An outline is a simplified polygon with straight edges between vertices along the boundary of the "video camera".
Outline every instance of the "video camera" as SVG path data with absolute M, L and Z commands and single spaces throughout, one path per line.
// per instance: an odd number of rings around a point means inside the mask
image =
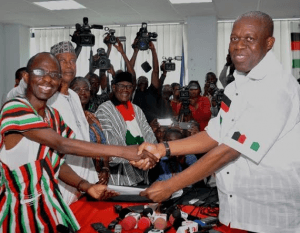
M 126 41 L 126 37 L 124 36 L 116 37 L 115 35 L 114 35 L 116 31 L 114 30 L 116 29 L 110 29 L 107 27 L 103 28 L 106 30 L 104 31 L 108 31 L 103 35 L 109 35 L 109 38 L 106 42 L 106 38 L 104 38 L 103 42 L 106 43 L 114 44 L 117 43 L 117 38 L 122 42 L 125 42 Z
M 178 90 L 180 90 L 179 101 L 182 103 L 182 107 L 181 107 L 179 115 L 183 115 L 182 114 L 186 116 L 190 114 L 189 103 L 190 105 L 189 96 L 189 88 L 190 87 L 186 86 Z
M 174 58 L 170 57 L 169 58 L 163 57 L 162 60 L 163 58 L 165 62 L 166 60 L 165 65 L 165 70 L 168 71 L 175 71 L 175 67 L 176 69 L 175 63 L 171 62 L 173 60 L 181 61 L 182 60 L 182 56 L 175 56 Z
M 90 67 L 94 68 L 95 69 L 105 70 L 109 70 L 111 66 L 110 60 L 107 55 L 104 48 L 101 48 L 97 49 L 97 54 L 99 57 L 99 59 L 95 60 L 93 60 L 93 56 L 91 51 L 90 58 Z
M 82 26 L 78 23 L 75 25 L 76 29 L 72 36 L 70 35 L 72 39 L 70 40 L 80 46 L 89 46 L 91 47 L 95 45 L 95 36 L 91 33 L 91 29 L 95 28 L 96 29 L 103 29 L 103 26 L 94 24 L 96 25 L 89 26 L 87 17 L 84 17 L 83 20 L 83 24 Z
M 140 50 L 148 50 L 149 48 L 149 42 L 152 41 L 156 41 L 157 35 L 158 37 L 157 33 L 153 32 L 152 33 L 147 31 L 147 23 L 143 22 L 141 27 L 139 31 L 138 33 L 137 31 L 137 39 L 138 39 L 137 43 L 132 45 L 132 48 L 136 48 L 136 47 Z
M 221 104 L 224 94 L 224 89 L 218 89 L 215 93 L 212 98 L 212 100 L 216 101 L 218 109 L 220 109 Z

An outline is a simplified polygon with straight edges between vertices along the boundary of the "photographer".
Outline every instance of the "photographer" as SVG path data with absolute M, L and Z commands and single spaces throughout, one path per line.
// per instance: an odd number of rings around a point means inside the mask
M 145 76 L 140 76 L 137 82 L 137 88 L 133 99 L 133 103 L 140 107 L 143 111 L 149 123 L 154 120 L 157 116 L 158 110 L 157 103 L 157 99 L 159 91 L 160 86 L 159 73 L 159 66 L 158 59 L 155 47 L 152 41 L 150 41 L 149 44 L 149 49 L 151 50 L 152 54 L 152 63 L 153 68 L 151 76 L 151 83 L 149 87 L 148 86 L 148 80 Z
M 196 121 L 198 122 L 200 127 L 200 131 L 203 131 L 205 127 L 206 127 L 211 116 L 210 105 L 211 107 L 210 102 L 208 98 L 203 96 L 201 96 L 201 88 L 198 82 L 199 81 L 190 81 L 189 86 L 188 84 L 189 90 L 189 109 L 191 113 L 191 117 Z M 182 103 L 181 102 L 178 106 L 177 110 L 177 114 L 179 114 L 182 107 Z M 190 121 L 187 119 L 183 121 Z

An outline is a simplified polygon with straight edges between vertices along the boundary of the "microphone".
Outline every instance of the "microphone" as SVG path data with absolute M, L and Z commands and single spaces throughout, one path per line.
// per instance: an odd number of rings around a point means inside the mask
M 184 212 L 179 209 L 177 209 L 173 211 L 172 215 L 175 219 L 178 218 L 182 218 L 186 220 L 190 220 L 192 221 L 196 220 L 200 220 L 200 218 L 190 215 Z
M 117 205 L 114 206 L 115 211 L 120 215 L 108 225 L 108 229 L 114 229 L 117 224 L 122 220 L 126 217 L 125 216 L 131 212 L 133 211 L 128 208 L 122 208 L 121 206 Z
M 137 222 L 135 218 L 132 216 L 128 216 L 124 218 L 120 223 L 120 224 L 122 227 L 122 229 L 126 230 L 130 230 L 134 229 L 134 226 L 135 228 Z
M 136 213 L 128 213 L 126 217 L 120 222 L 120 224 L 122 227 L 122 229 L 127 230 L 131 230 L 137 227 L 137 221 L 139 220 L 140 216 L 140 214 Z
M 143 230 L 145 230 L 151 226 L 151 222 L 149 218 L 145 217 L 141 217 L 141 218 L 138 222 L 138 229 Z
M 164 230 L 167 226 L 167 214 L 156 214 L 154 217 L 153 224 L 155 229 L 162 230 Z

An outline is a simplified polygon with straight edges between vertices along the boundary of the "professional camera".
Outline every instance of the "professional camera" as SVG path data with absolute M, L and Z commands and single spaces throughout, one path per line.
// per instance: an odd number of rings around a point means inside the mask
M 212 100 L 215 100 L 217 104 L 218 108 L 220 108 L 221 104 L 224 94 L 224 89 L 218 89 L 215 93 L 212 98 Z
M 117 42 L 116 38 L 118 38 L 121 42 L 125 42 L 126 41 L 126 37 L 124 36 L 117 37 L 114 35 L 116 31 L 114 29 L 110 29 L 107 27 L 105 27 L 105 31 L 108 31 L 103 35 L 109 35 L 107 42 L 105 37 L 103 42 L 106 43 L 115 44 Z
M 99 48 L 98 50 L 97 48 L 97 54 L 99 58 L 100 59 L 94 60 L 93 59 L 92 52 L 90 58 L 90 63 L 92 67 L 92 68 L 97 69 L 99 68 L 101 70 L 109 70 L 111 66 L 110 59 L 108 59 L 107 55 L 104 49 L 103 48 Z
M 90 46 L 90 47 L 94 46 L 95 42 L 95 36 L 91 33 L 91 29 L 95 28 L 96 29 L 103 29 L 103 26 L 101 25 L 95 25 L 89 26 L 87 17 L 84 17 L 83 20 L 83 24 L 82 26 L 78 23 L 75 25 L 76 29 L 73 35 L 69 35 L 73 38 L 70 40 L 80 46 Z
M 187 85 L 186 87 L 182 87 L 180 90 L 179 100 L 182 104 L 182 105 L 179 115 L 185 115 L 185 116 L 189 114 L 190 114 L 189 103 L 190 105 L 189 98 L 189 88 Z
M 136 45 L 132 45 L 133 48 L 137 48 L 136 47 L 140 50 L 148 50 L 149 48 L 149 42 L 152 41 L 156 41 L 157 35 L 158 37 L 157 33 L 153 32 L 152 33 L 147 31 L 147 23 L 145 23 L 143 22 L 141 27 L 139 31 L 138 33 L 137 31 L 137 37 L 138 41 L 137 41 Z
M 209 86 L 208 92 L 213 96 L 213 94 L 214 96 L 216 92 L 220 90 L 218 88 L 215 84 L 211 83 Z
M 170 61 L 175 60 L 180 61 L 182 60 L 182 56 L 175 56 L 174 58 L 170 57 L 169 58 L 163 57 L 164 61 L 166 61 L 165 64 L 165 70 L 168 71 L 175 71 L 176 66 L 174 65 L 176 64 Z

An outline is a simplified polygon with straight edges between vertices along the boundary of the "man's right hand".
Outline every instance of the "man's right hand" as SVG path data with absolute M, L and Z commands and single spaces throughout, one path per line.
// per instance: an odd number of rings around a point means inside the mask
M 142 153 L 144 150 L 149 152 L 153 155 L 159 160 L 160 159 L 164 156 L 165 156 L 166 152 L 164 145 L 161 143 L 157 144 L 153 144 L 146 142 L 145 142 L 139 146 L 138 150 L 138 154 L 142 154 Z
M 154 202 L 161 202 L 167 199 L 171 196 L 173 192 L 172 188 L 172 184 L 170 187 L 169 184 L 171 182 L 165 181 L 157 181 L 144 191 L 140 192 L 140 196 L 144 196 L 153 201 Z

